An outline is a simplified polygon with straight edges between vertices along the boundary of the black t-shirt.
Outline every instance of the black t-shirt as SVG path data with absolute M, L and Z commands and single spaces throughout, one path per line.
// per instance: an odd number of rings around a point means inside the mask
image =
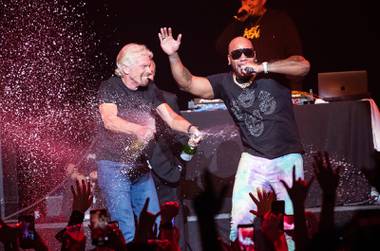
M 228 54 L 228 43 L 234 38 L 238 36 L 242 36 L 251 40 L 255 49 L 257 58 L 259 62 L 277 60 L 286 58 L 292 55 L 303 55 L 302 46 L 298 32 L 294 23 L 286 13 L 281 11 L 268 9 L 266 13 L 261 17 L 249 17 L 246 21 L 242 22 L 234 19 L 225 29 L 218 38 L 216 46 L 219 53 L 224 57 Z
M 256 80 L 248 87 L 243 89 L 234 83 L 232 73 L 223 73 L 209 76 L 207 76 L 212 86 L 215 98 L 219 98 L 224 101 L 233 119 L 240 130 L 242 141 L 246 151 L 253 155 L 272 159 L 290 153 L 302 153 L 303 151 L 299 138 L 297 126 L 295 120 L 291 98 L 291 93 L 289 89 L 272 79 L 265 78 Z
M 98 93 L 98 101 L 99 105 L 103 103 L 113 103 L 117 105 L 118 111 L 118 116 L 130 122 L 141 124 L 145 124 L 148 120 L 157 116 L 155 110 L 159 105 L 165 102 L 161 92 L 152 81 L 147 87 L 139 87 L 138 90 L 134 91 L 127 88 L 119 77 L 111 77 L 100 85 Z M 108 160 L 132 164 L 136 162 L 136 159 L 142 159 L 135 154 L 142 154 L 143 153 L 135 149 L 137 140 L 136 135 L 115 132 L 105 129 L 103 122 L 99 115 L 98 122 L 98 142 L 96 148 L 96 155 L 98 160 Z

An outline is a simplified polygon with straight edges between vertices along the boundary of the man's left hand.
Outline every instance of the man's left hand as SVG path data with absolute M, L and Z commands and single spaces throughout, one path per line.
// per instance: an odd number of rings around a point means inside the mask
M 178 39 L 174 39 L 172 34 L 172 30 L 170 27 L 168 28 L 165 27 L 160 29 L 160 33 L 158 33 L 158 35 L 160 42 L 161 47 L 165 53 L 169 55 L 169 56 L 177 52 L 181 43 L 181 39 L 182 35 L 180 33 L 177 38 Z

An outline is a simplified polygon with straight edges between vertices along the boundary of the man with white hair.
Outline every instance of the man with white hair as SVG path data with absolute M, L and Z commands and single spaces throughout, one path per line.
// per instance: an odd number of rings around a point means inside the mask
M 138 218 L 147 198 L 149 198 L 149 204 L 148 211 L 154 214 L 160 211 L 155 186 L 150 172 L 149 155 L 149 150 L 156 132 L 155 117 L 159 115 L 169 127 L 177 131 L 190 134 L 200 135 L 200 131 L 183 117 L 174 112 L 164 100 L 160 91 L 153 81 L 155 73 L 155 65 L 153 59 L 153 53 L 144 45 L 131 43 L 124 46 L 120 51 L 116 59 L 117 68 L 114 76 L 102 83 L 99 89 L 98 97 L 100 117 L 99 122 L 99 137 L 97 149 L 98 184 L 103 194 L 112 219 L 118 221 L 121 230 L 127 242 L 133 241 L 135 233 L 135 217 Z

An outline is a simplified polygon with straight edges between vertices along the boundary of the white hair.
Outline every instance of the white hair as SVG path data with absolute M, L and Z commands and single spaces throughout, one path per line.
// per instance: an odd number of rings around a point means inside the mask
M 129 66 L 135 64 L 137 58 L 141 57 L 142 56 L 148 56 L 149 58 L 153 58 L 153 54 L 145 45 L 134 43 L 129 43 L 124 46 L 120 51 L 117 56 L 116 60 L 116 64 L 117 68 L 115 70 L 115 74 L 120 77 L 122 77 L 123 73 L 121 69 L 121 65 L 124 65 Z

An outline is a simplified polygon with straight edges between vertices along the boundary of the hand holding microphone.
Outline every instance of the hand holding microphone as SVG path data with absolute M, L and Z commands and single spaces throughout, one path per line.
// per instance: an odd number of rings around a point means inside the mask
M 237 13 L 234 17 L 236 19 L 242 22 L 246 20 L 249 16 L 249 12 L 247 8 L 247 7 L 244 6 L 240 8 Z
M 255 74 L 260 73 L 268 74 L 269 72 L 269 63 L 265 61 L 260 64 L 252 64 L 246 65 L 241 68 L 243 73 L 247 75 L 251 75 Z
M 243 68 L 243 72 L 248 75 L 252 75 L 256 73 L 256 71 L 252 66 L 248 66 L 248 67 Z

